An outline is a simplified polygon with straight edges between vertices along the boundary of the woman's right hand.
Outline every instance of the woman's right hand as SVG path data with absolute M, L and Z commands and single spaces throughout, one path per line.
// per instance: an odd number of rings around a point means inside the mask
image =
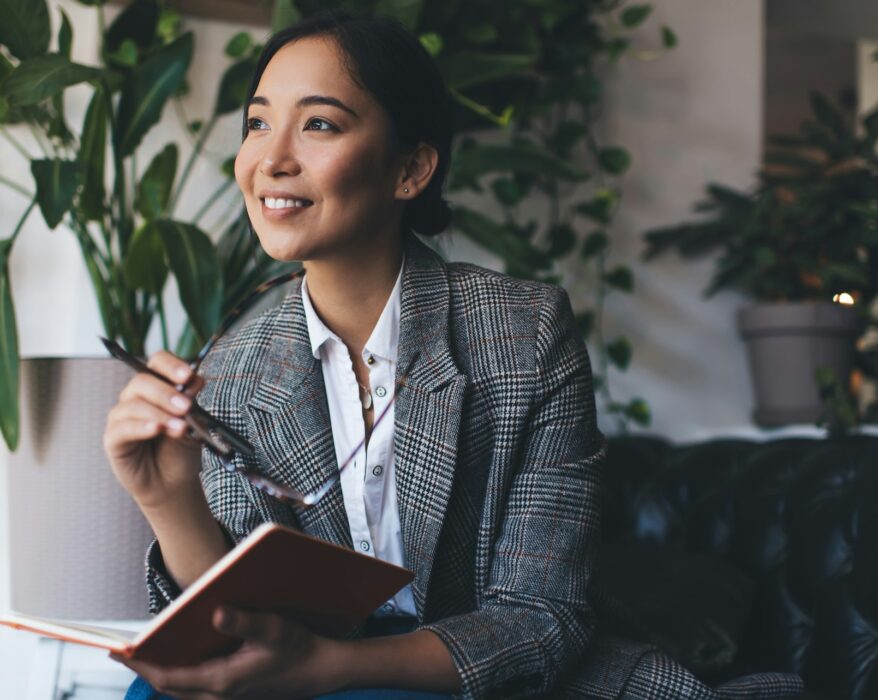
M 202 443 L 187 437 L 188 427 L 183 418 L 188 412 L 195 397 L 204 384 L 204 379 L 194 373 L 186 362 L 168 352 L 160 351 L 150 358 L 148 366 L 174 383 L 168 384 L 146 373 L 137 373 L 121 392 L 118 403 L 109 411 L 103 439 L 104 448 L 116 477 L 143 510 L 188 498 L 203 498 L 199 476 Z M 186 387 L 181 393 L 174 387 L 180 383 Z

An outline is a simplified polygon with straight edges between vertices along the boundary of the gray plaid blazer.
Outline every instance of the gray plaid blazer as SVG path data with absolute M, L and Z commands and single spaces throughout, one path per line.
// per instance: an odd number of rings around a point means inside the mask
M 406 262 L 402 280 L 398 367 L 413 365 L 395 405 L 395 445 L 398 504 L 407 563 L 415 575 L 412 587 L 419 623 L 444 640 L 462 677 L 463 697 L 664 697 L 655 689 L 668 685 L 671 697 L 717 697 L 678 666 L 649 647 L 595 635 L 595 611 L 586 592 L 600 535 L 600 473 L 605 443 L 597 428 L 589 360 L 565 292 L 556 286 L 518 280 L 467 264 L 447 264 L 412 236 L 406 243 Z M 248 437 L 257 449 L 252 464 L 305 493 L 322 483 L 337 467 L 321 366 L 312 355 L 298 281 L 283 303 L 219 342 L 202 366 L 207 383 L 198 402 Z M 281 522 L 333 543 L 353 547 L 339 485 L 312 509 L 302 510 L 279 503 L 221 467 L 207 451 L 201 478 L 213 514 L 236 541 L 264 521 Z M 158 611 L 180 593 L 165 571 L 155 542 L 146 557 L 151 610 Z

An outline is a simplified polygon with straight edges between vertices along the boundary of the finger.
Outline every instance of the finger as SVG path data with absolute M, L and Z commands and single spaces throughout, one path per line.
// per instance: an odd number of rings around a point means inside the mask
M 192 398 L 179 391 L 173 386 L 168 384 L 157 378 L 144 373 L 138 373 L 125 387 L 120 394 L 120 403 L 127 403 L 140 400 L 146 401 L 167 412 L 177 416 L 184 416 L 192 406 Z
M 160 432 L 176 438 L 183 437 L 187 431 L 187 425 L 184 419 L 169 413 L 161 408 L 143 399 L 137 399 L 118 404 L 112 408 L 108 415 L 107 430 L 111 434 L 115 433 L 117 425 L 140 422 L 146 424 L 158 424 Z
M 154 439 L 163 434 L 163 428 L 160 422 L 143 420 L 124 420 L 115 422 L 104 432 L 104 447 L 106 452 L 111 455 L 115 454 L 121 447 L 124 451 L 132 444 L 140 443 Z
M 271 646 L 283 645 L 296 633 L 296 625 L 275 614 L 246 612 L 226 606 L 216 609 L 213 618 L 214 627 L 223 633 L 249 641 Z
M 191 367 L 185 361 L 169 352 L 163 350 L 157 352 L 151 356 L 147 364 L 152 369 L 166 377 L 175 384 L 187 385 L 194 375 Z

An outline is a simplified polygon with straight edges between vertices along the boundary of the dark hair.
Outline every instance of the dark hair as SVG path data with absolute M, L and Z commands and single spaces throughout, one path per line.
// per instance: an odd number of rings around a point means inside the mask
M 452 125 L 448 91 L 436 65 L 421 43 L 398 22 L 389 18 L 355 16 L 343 11 L 323 11 L 271 36 L 259 57 L 248 93 L 248 101 L 254 95 L 266 66 L 277 51 L 288 43 L 307 37 L 324 36 L 333 39 L 343 52 L 346 65 L 353 80 L 376 99 L 389 115 L 396 144 L 402 150 L 412 149 L 422 142 L 434 147 L 438 153 L 438 164 L 430 182 L 423 192 L 406 204 L 402 220 L 403 230 L 413 230 L 424 235 L 435 235 L 444 230 L 450 222 L 451 210 L 441 194 L 451 155 Z M 247 134 L 247 104 L 244 106 L 243 139 Z

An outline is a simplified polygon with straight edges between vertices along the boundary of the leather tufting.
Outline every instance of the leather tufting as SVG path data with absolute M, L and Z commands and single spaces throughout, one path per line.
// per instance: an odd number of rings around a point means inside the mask
M 742 671 L 785 671 L 802 674 L 810 691 L 822 697 L 855 700 L 878 700 L 878 437 L 858 436 L 823 440 L 796 438 L 763 442 L 723 439 L 676 447 L 657 437 L 622 437 L 611 439 L 605 475 L 604 548 L 618 582 L 602 581 L 608 593 L 620 594 L 622 606 L 635 611 L 647 601 L 661 601 L 669 609 L 691 613 L 670 631 L 665 616 L 638 613 L 650 641 L 661 640 L 665 650 L 698 649 L 702 655 L 726 638 L 729 642 L 703 660 L 705 669 L 732 677 Z M 645 576 L 638 591 L 635 556 L 655 569 L 657 560 L 636 547 L 653 546 L 657 554 L 672 550 L 693 555 L 653 577 Z M 714 613 L 733 600 L 746 603 L 744 622 L 735 627 Z M 723 574 L 723 586 L 693 572 L 692 563 L 722 571 L 731 565 L 739 575 Z M 706 627 L 692 621 L 700 609 L 712 611 L 713 636 L 709 640 L 681 638 L 704 633 Z M 712 601 L 709 593 L 693 595 L 692 578 L 716 589 Z M 732 597 L 729 586 L 741 586 L 741 595 Z M 690 580 L 674 583 L 676 572 Z M 667 589 L 661 595 L 649 586 Z M 686 599 L 669 602 L 673 594 Z M 631 561 L 619 559 L 630 551 Z

